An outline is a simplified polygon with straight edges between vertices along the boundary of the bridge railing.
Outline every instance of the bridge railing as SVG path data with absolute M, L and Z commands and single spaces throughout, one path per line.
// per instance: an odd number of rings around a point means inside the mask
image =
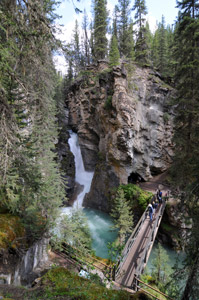
M 127 242 L 124 249 L 123 250 L 121 255 L 116 266 L 115 274 L 115 278 L 124 264 L 127 257 L 133 245 L 140 230 L 143 224 L 147 217 L 148 211 L 148 207 L 147 207 L 141 217 L 135 228 L 132 233 Z
M 152 223 L 152 229 L 150 232 L 150 237 L 149 235 L 147 246 L 146 246 L 142 256 L 139 261 L 138 267 L 136 270 L 137 277 L 138 276 L 142 273 L 144 268 L 146 264 L 156 236 L 160 222 L 161 219 L 166 205 L 165 201 L 163 201 L 162 205 L 158 207 L 155 222 Z M 116 267 L 114 277 L 116 278 L 120 271 L 127 258 L 130 251 L 136 239 L 143 224 L 147 217 L 148 213 L 148 207 L 147 207 L 140 219 L 134 230 L 128 240 L 123 251 Z
M 137 276 L 138 277 L 141 275 L 146 265 L 152 248 L 154 243 L 159 226 L 160 223 L 163 215 L 166 204 L 164 200 L 163 203 L 159 207 L 155 217 L 155 221 L 152 225 L 148 239 L 148 242 L 146 246 L 145 245 L 145 250 L 144 250 L 140 259 L 137 267 L 135 273 Z
M 151 286 L 148 284 L 147 284 L 138 278 L 135 277 L 135 278 L 139 284 L 144 285 L 144 287 L 148 288 L 148 290 L 144 289 L 139 285 L 138 284 L 138 289 L 149 295 L 158 300 L 162 300 L 161 299 L 157 297 L 157 295 L 158 293 L 161 297 L 161 295 L 170 300 L 175 300 L 173 299 L 166 294 L 162 292 L 159 290 L 158 290 L 152 286 Z M 156 295 L 154 295 L 150 292 L 148 291 L 151 290 L 156 292 Z

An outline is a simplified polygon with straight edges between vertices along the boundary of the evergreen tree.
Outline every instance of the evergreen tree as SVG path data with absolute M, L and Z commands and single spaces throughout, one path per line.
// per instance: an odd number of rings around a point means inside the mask
M 91 236 L 86 217 L 85 216 L 82 210 L 74 209 L 69 215 L 65 215 L 63 219 L 62 218 L 59 225 L 59 236 L 54 236 L 54 241 L 60 245 L 65 242 L 80 250 L 83 255 L 86 255 L 91 252 Z
M 158 64 L 158 51 L 159 39 L 158 28 L 157 28 L 154 33 L 152 38 L 151 51 L 151 56 L 152 64 L 154 68 L 157 68 Z
M 154 252 L 155 256 L 155 257 L 152 261 L 152 276 L 155 280 L 156 285 L 164 292 L 165 292 L 165 287 L 169 280 L 169 276 L 171 275 L 171 268 L 168 263 L 169 259 L 167 253 L 162 246 L 158 242 L 158 246 Z
M 183 192 L 181 199 L 182 203 L 186 203 L 186 205 L 190 218 L 192 218 L 192 228 L 188 243 L 186 248 L 187 258 L 185 266 L 182 272 L 188 276 L 182 298 L 182 300 L 189 299 L 197 299 L 199 292 L 199 278 L 198 274 L 199 266 L 199 254 L 198 247 L 199 239 L 197 227 L 199 215 L 198 206 L 198 202 L 199 154 L 198 145 L 199 141 L 198 137 L 199 129 L 199 95 L 198 91 L 199 71 L 199 0 L 185 0 L 181 1 L 176 1 L 180 10 L 175 32 L 175 51 L 176 67 L 177 97 L 176 101 L 177 107 L 176 126 L 176 130 L 174 138 L 175 144 L 175 155 L 173 167 L 173 178 L 177 178 L 177 184 Z
M 172 78 L 174 74 L 174 65 L 175 63 L 173 55 L 174 38 L 174 34 L 172 28 L 168 25 L 166 28 L 165 23 L 164 16 L 162 16 L 162 22 L 158 24 L 158 27 L 155 32 L 152 39 L 151 54 L 151 58 L 153 65 L 153 67 L 157 68 L 158 70 L 165 79 L 170 78 Z
M 118 39 L 118 25 L 117 27 L 118 23 L 118 14 L 117 16 L 118 12 L 118 8 L 119 7 L 115 6 L 114 11 L 113 21 L 112 30 L 112 35 L 116 37 L 117 41 Z
M 115 35 L 113 35 L 111 39 L 110 50 L 109 54 L 110 66 L 115 66 L 119 64 L 119 60 L 120 56 L 119 52 L 117 39 Z
M 146 20 L 145 15 L 146 17 L 147 12 L 147 8 L 145 2 L 145 0 L 135 0 L 135 1 L 134 5 L 132 9 L 135 10 L 135 17 L 136 23 L 138 26 L 138 30 L 139 34 L 141 34 L 141 30 L 144 25 L 144 24 Z
M 195 205 L 194 210 L 191 215 L 191 216 L 193 220 L 193 224 L 191 232 L 191 236 L 188 244 L 186 248 L 186 256 L 185 265 L 183 269 L 182 271 L 181 269 L 181 274 L 183 274 L 183 281 L 185 277 L 186 279 L 186 283 L 181 300 L 190 299 L 197 299 L 199 294 L 199 255 L 198 251 L 199 239 L 199 233 L 198 229 L 199 223 L 199 212 L 198 205 Z M 198 195 L 197 197 L 197 202 L 198 200 Z
M 187 1 L 178 2 L 178 6 L 182 9 L 176 28 L 175 35 L 175 43 L 176 77 L 178 95 L 177 96 L 177 106 L 176 129 L 175 140 L 177 151 L 176 150 L 175 164 L 174 168 L 180 173 L 178 178 L 180 186 L 183 188 L 187 187 L 194 179 L 197 174 L 196 169 L 196 165 L 198 155 L 198 151 L 196 146 L 198 142 L 198 135 L 197 133 L 199 129 L 198 124 L 199 111 L 198 110 L 199 96 L 198 92 L 199 70 L 199 58 L 198 43 L 199 39 L 198 34 L 199 29 L 198 10 L 198 1 Z
M 145 0 L 135 0 L 135 3 L 133 7 L 133 10 L 135 10 L 135 23 L 136 23 L 138 27 L 137 38 L 135 46 L 135 59 L 142 65 L 147 65 L 150 63 L 149 56 L 149 47 L 148 43 L 149 29 L 145 25 L 146 18 L 145 17 L 147 13 L 147 9 L 146 7 Z
M 159 32 L 159 37 L 158 54 L 159 58 L 158 67 L 163 76 L 166 71 L 167 64 L 166 55 L 166 51 L 167 47 L 166 42 L 166 33 L 165 24 L 165 20 L 164 16 L 162 16 L 162 20 L 159 26 L 160 26 L 159 29 L 158 34 Z
M 80 42 L 79 31 L 79 27 L 77 19 L 75 22 L 75 28 L 74 28 L 72 44 L 73 45 L 74 67 L 74 72 L 75 76 L 77 76 L 80 70 L 81 60 Z
M 55 73 L 52 60 L 52 51 L 56 46 L 53 34 L 54 30 L 52 22 L 56 19 L 53 10 L 56 2 L 52 0 L 40 1 L 23 1 L 0 2 L 0 54 L 1 58 L 0 95 L 1 126 L 0 141 L 0 175 L 1 205 L 4 204 L 11 212 L 20 216 L 24 222 L 30 235 L 34 237 L 40 235 L 50 227 L 56 216 L 57 210 L 64 196 L 64 191 L 60 174 L 55 158 L 55 146 L 54 142 L 57 136 L 57 127 L 55 118 L 56 112 L 56 105 L 53 98 Z
M 126 238 L 128 234 L 132 232 L 133 221 L 133 217 L 131 212 L 130 209 L 129 203 L 125 198 L 124 192 L 121 188 L 117 192 L 116 196 L 113 203 L 113 207 L 111 211 L 111 215 L 114 219 L 114 224 L 115 222 L 114 229 L 118 229 L 119 239 L 120 245 L 124 244 Z
M 117 21 L 117 25 L 119 37 L 118 36 L 119 44 L 120 55 L 123 56 L 130 58 L 132 57 L 132 52 L 134 47 L 133 36 L 133 28 L 130 17 L 131 11 L 130 4 L 130 0 L 119 0 L 118 6 L 116 7 L 118 15 Z
M 128 28 L 128 37 L 126 45 L 127 57 L 128 59 L 129 57 L 131 61 L 134 61 L 135 57 L 135 45 L 133 36 L 134 34 L 133 26 L 133 22 L 131 20 Z
M 167 63 L 166 72 L 166 76 L 172 78 L 174 77 L 175 65 L 175 61 L 173 53 L 174 53 L 174 31 L 170 25 L 167 25 L 166 32 L 166 39 L 167 43 L 166 56 Z
M 93 36 L 94 40 L 93 51 L 93 56 L 94 60 L 104 59 L 107 55 L 107 47 L 108 41 L 106 36 L 107 32 L 108 21 L 107 20 L 108 16 L 107 7 L 106 9 L 107 1 L 105 0 L 94 0 L 94 29 Z
M 93 24 L 91 21 L 90 26 L 90 47 L 91 55 L 91 59 L 93 62 L 94 54 L 94 33 Z
M 83 34 L 83 43 L 84 53 L 84 57 L 85 65 L 89 65 L 90 63 L 90 48 L 89 44 L 88 29 L 88 17 L 86 13 L 86 10 L 84 10 L 84 15 L 82 24 Z

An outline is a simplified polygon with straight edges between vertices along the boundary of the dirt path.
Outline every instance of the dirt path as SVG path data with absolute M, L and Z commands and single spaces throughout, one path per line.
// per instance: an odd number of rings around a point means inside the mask
M 149 191 L 155 194 L 158 188 L 159 189 L 163 192 L 163 197 L 166 193 L 166 192 L 170 191 L 170 186 L 168 185 L 166 180 L 168 175 L 168 173 L 167 171 L 159 175 L 153 177 L 151 180 L 147 182 L 143 182 L 139 183 L 139 186 L 144 190 Z

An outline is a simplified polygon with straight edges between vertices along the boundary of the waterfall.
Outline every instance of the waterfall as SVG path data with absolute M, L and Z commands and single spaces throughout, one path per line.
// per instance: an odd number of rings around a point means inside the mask
M 102 212 L 96 210 L 90 209 L 85 209 L 84 207 L 84 212 L 88 220 L 88 225 L 91 231 L 92 243 L 93 248 L 96 252 L 97 255 L 104 258 L 108 258 L 108 254 L 107 243 L 113 242 L 116 238 L 118 232 L 111 230 L 110 232 L 110 227 L 113 226 L 112 220 L 111 220 L 110 216 Z M 94 172 L 89 172 L 85 171 L 80 147 L 78 141 L 78 137 L 76 133 L 69 131 L 70 137 L 68 141 L 70 149 L 74 156 L 75 162 L 75 181 L 82 186 L 83 186 L 83 190 L 79 194 L 74 202 L 73 207 L 78 208 L 82 208 L 83 201 L 85 194 L 89 192 Z M 70 214 L 72 208 L 68 207 L 61 207 L 61 215 Z
M 74 156 L 75 162 L 75 181 L 84 187 L 83 188 L 82 192 L 77 196 L 77 198 L 74 203 L 73 207 L 78 208 L 82 208 L 83 201 L 85 194 L 89 192 L 94 172 L 89 172 L 85 170 L 81 153 L 81 150 L 78 141 L 78 136 L 75 132 L 69 131 L 70 137 L 68 141 L 70 149 Z

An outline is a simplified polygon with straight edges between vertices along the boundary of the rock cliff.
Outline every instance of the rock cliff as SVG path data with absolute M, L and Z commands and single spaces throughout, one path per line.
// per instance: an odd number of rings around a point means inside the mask
M 173 112 L 168 104 L 174 95 L 173 89 L 162 81 L 158 73 L 156 73 L 148 68 L 140 68 L 134 65 L 130 66 L 123 64 L 110 70 L 106 62 L 100 62 L 95 66 L 90 66 L 84 73 L 81 78 L 76 80 L 70 88 L 66 96 L 66 102 L 69 112 L 68 124 L 77 132 L 86 170 L 95 170 L 94 176 L 90 192 L 87 196 L 84 202 L 85 206 L 95 207 L 105 211 L 109 211 L 108 194 L 110 189 L 122 183 L 123 184 L 140 180 L 146 181 L 155 175 L 163 172 L 169 167 L 173 153 L 172 137 L 173 135 Z

